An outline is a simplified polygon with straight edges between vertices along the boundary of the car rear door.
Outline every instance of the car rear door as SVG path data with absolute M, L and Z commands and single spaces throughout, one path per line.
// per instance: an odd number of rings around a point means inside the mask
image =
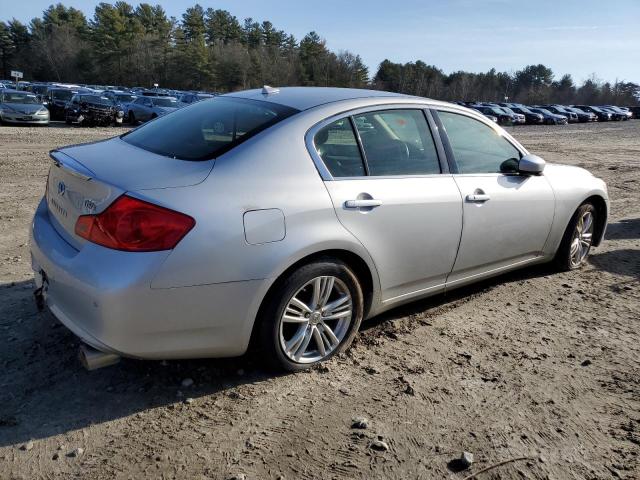
M 314 158 L 322 174 L 339 220 L 367 249 L 377 268 L 381 282 L 383 302 L 391 302 L 441 290 L 454 263 L 462 225 L 462 203 L 459 191 L 447 167 L 440 141 L 435 142 L 431 132 L 433 125 L 429 113 L 417 108 L 380 107 L 325 121 L 311 130 Z
M 463 201 L 463 229 L 458 253 L 453 270 L 447 281 L 449 285 L 472 280 L 479 276 L 515 265 L 531 261 L 541 256 L 553 220 L 555 204 L 553 191 L 545 176 L 519 175 L 518 164 L 523 151 L 502 134 L 502 130 L 488 123 L 461 112 L 438 110 L 437 117 L 449 156 L 453 157 L 454 180 L 460 190 Z

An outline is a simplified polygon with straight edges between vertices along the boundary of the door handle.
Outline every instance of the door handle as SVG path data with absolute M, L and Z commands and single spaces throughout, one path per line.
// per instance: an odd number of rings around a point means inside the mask
M 347 200 L 344 205 L 346 209 L 347 208 L 353 209 L 360 208 L 370 208 L 377 207 L 382 205 L 382 201 L 374 199 L 357 199 L 355 200 Z
M 471 194 L 466 196 L 466 201 L 471 202 L 479 203 L 484 202 L 490 200 L 490 196 L 486 194 Z

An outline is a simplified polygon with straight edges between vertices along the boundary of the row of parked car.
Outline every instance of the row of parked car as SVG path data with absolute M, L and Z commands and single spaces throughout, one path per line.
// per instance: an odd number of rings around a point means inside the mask
M 613 105 L 596 106 L 588 105 L 561 105 L 557 104 L 535 105 L 526 105 L 518 103 L 511 103 L 503 102 L 499 103 L 481 102 L 453 102 L 480 112 L 495 122 L 504 125 L 535 124 L 558 125 L 565 125 L 569 123 L 582 123 L 600 121 L 621 121 L 633 118 L 640 118 L 640 107 L 636 106 L 630 107 L 621 107 Z
M 151 89 L 140 87 L 129 88 L 116 86 L 86 85 L 76 85 L 53 83 L 9 82 L 0 80 L 0 122 L 19 124 L 31 124 L 46 125 L 51 120 L 64 120 L 67 124 L 94 125 L 104 126 L 121 124 L 127 122 L 133 125 L 158 117 L 192 103 L 216 96 L 214 92 L 181 91 L 155 88 Z M 640 118 L 640 107 L 622 107 L 611 105 L 598 106 L 584 105 L 526 105 L 518 103 L 454 102 L 460 105 L 477 110 L 495 122 L 504 125 L 535 124 L 561 125 L 570 123 L 621 120 Z
M 76 85 L 52 83 L 37 83 L 21 82 L 17 85 L 0 80 L 0 122 L 18 124 L 47 125 L 50 120 L 63 120 L 68 124 L 75 124 L 91 126 L 101 126 L 116 125 L 128 122 L 134 125 L 160 116 L 200 100 L 213 97 L 217 93 L 160 89 L 147 89 L 140 87 L 128 89 L 123 87 L 88 85 Z

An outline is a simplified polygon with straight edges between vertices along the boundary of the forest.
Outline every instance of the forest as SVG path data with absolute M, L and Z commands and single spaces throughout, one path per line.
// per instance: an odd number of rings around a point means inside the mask
M 420 60 L 403 64 L 387 59 L 382 61 L 375 72 L 371 72 L 357 53 L 346 51 L 332 52 L 322 37 L 313 30 L 300 39 L 274 26 L 269 20 L 258 21 L 252 18 L 239 19 L 227 10 L 204 8 L 197 4 L 187 9 L 179 18 L 169 17 L 161 6 L 144 3 L 134 6 L 123 1 L 112 3 L 99 3 L 90 19 L 79 10 L 59 3 L 46 9 L 41 16 L 25 24 L 15 19 L 0 20 L 0 74 L 7 79 L 13 69 L 24 71 L 26 80 L 151 87 L 155 83 L 168 88 L 224 92 L 252 88 L 267 84 L 278 86 L 331 86 L 380 89 L 446 100 L 508 101 L 528 103 L 597 104 L 638 105 L 639 84 L 626 81 L 602 82 L 595 75 L 578 85 L 568 73 L 559 77 L 545 65 L 529 65 L 510 72 L 500 72 L 493 69 L 483 73 L 460 71 L 447 74 L 437 67 Z

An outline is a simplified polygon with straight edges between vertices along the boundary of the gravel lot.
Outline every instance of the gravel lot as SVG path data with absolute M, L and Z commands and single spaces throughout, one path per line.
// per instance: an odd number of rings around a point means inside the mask
M 0 479 L 73 478 L 175 478 L 320 479 L 461 478 L 506 460 L 515 460 L 481 474 L 477 478 L 569 479 L 640 478 L 640 120 L 619 123 L 550 127 L 516 127 L 512 132 L 526 147 L 550 161 L 584 166 L 607 181 L 613 205 L 606 243 L 593 251 L 589 266 L 578 272 L 557 274 L 548 267 L 531 268 L 396 310 L 366 324 L 350 353 L 308 373 L 275 377 L 264 374 L 253 358 L 172 362 L 125 361 L 104 370 L 85 372 L 76 360 L 78 340 L 48 314 L 38 314 L 33 303 L 27 227 L 42 193 L 49 163 L 47 152 L 54 147 L 105 138 L 122 129 L 0 127 Z M 474 454 L 472 467 L 458 473 L 459 462 L 451 462 L 465 450 Z M 360 415 L 369 421 L 366 429 L 352 429 L 352 419 Z

